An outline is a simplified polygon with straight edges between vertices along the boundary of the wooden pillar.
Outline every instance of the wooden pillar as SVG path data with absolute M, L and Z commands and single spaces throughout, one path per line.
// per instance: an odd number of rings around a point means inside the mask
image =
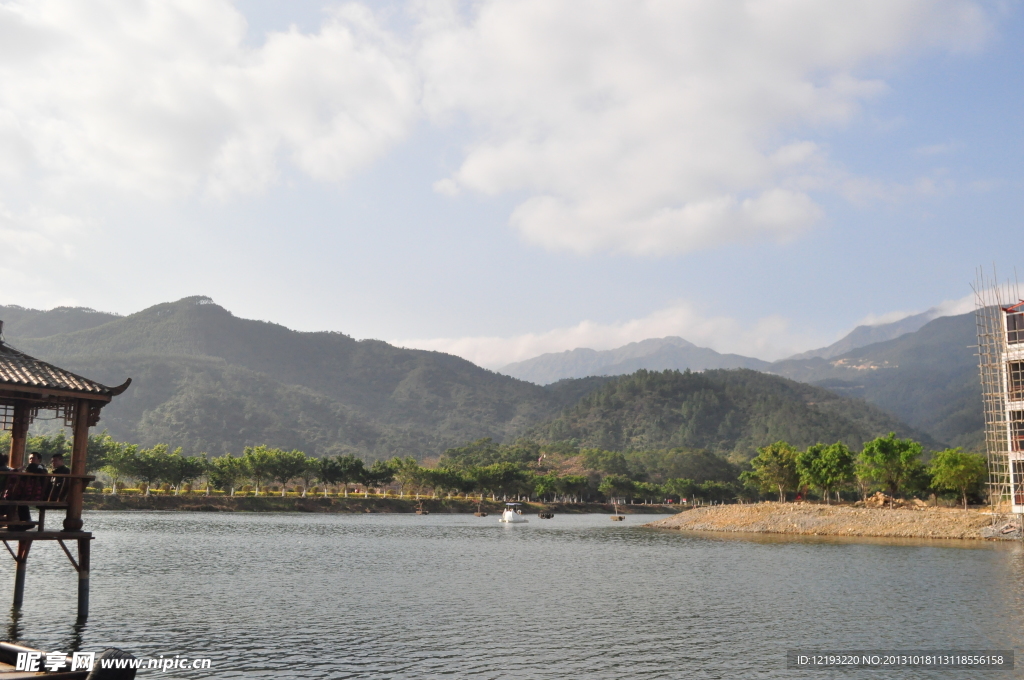
M 88 619 L 89 603 L 90 544 L 91 538 L 80 538 L 78 541 L 78 550 L 79 558 L 78 563 L 78 619 L 80 622 Z
M 18 544 L 18 548 L 16 560 L 16 573 L 13 606 L 17 609 L 21 607 L 23 602 L 25 583 L 27 562 L 27 558 L 32 544 L 32 540 L 20 540 Z
M 89 400 L 79 399 L 75 403 L 75 410 L 73 424 L 73 434 L 71 468 L 72 475 L 84 475 L 86 470 L 86 461 L 89 426 Z M 69 505 L 66 517 L 63 523 L 64 530 L 76 532 L 82 530 L 83 479 L 71 479 L 67 500 Z
M 9 460 L 8 464 L 12 469 L 17 469 L 23 466 L 25 461 L 25 453 L 30 413 L 27 403 L 20 401 L 16 401 L 14 407 L 14 417 L 12 428 L 11 448 L 9 454 Z

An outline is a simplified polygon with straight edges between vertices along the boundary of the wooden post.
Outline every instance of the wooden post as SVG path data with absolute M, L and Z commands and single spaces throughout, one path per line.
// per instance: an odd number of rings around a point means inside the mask
M 73 424 L 73 433 L 71 471 L 73 475 L 84 475 L 86 470 L 86 461 L 89 426 L 89 400 L 77 399 L 75 405 L 75 410 Z M 67 499 L 69 507 L 63 525 L 65 531 L 74 532 L 80 531 L 83 527 L 82 514 L 84 480 L 78 479 L 71 479 Z
M 14 407 L 14 419 L 12 425 L 12 430 L 11 445 L 8 465 L 12 468 L 16 470 L 22 467 L 24 463 L 27 436 L 29 425 L 29 408 L 27 404 L 21 401 L 16 401 Z
M 21 608 L 23 601 L 26 574 L 27 558 L 32 544 L 32 540 L 19 540 L 16 561 L 16 574 L 13 606 L 17 609 Z
M 90 538 L 80 538 L 78 541 L 78 552 L 79 556 L 78 565 L 78 619 L 80 622 L 88 619 L 89 603 Z

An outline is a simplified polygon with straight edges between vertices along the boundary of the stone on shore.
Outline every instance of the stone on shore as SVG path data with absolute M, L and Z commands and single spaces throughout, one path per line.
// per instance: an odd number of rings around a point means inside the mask
M 740 532 L 832 536 L 950 539 L 1006 539 L 1021 536 L 1013 518 L 975 510 L 936 508 L 911 503 L 895 509 L 875 505 L 864 507 L 802 503 L 765 502 L 754 504 L 720 505 L 697 508 L 644 525 L 648 527 L 689 531 Z

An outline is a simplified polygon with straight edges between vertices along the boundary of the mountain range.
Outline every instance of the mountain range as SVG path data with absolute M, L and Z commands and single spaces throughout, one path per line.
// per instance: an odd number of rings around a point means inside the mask
M 772 362 L 735 354 L 721 354 L 709 348 L 700 347 L 680 337 L 670 336 L 658 339 L 648 339 L 608 350 L 581 348 L 555 353 L 546 353 L 533 358 L 509 364 L 499 369 L 501 373 L 543 385 L 564 379 L 601 375 L 621 375 L 631 373 L 641 368 L 651 370 L 678 369 L 701 370 L 723 368 L 750 368 L 756 370 L 771 371 Z M 939 317 L 938 307 L 888 323 L 858 326 L 838 341 L 826 347 L 808 351 L 792 356 L 787 360 L 796 360 L 817 358 L 830 359 L 864 346 L 889 340 L 918 330 L 931 320 Z
M 886 412 L 859 399 L 854 400 L 822 388 L 747 369 L 715 369 L 702 372 L 641 370 L 606 383 L 552 420 L 532 429 L 529 437 L 543 441 L 576 440 L 581 446 L 611 450 L 702 449 L 723 455 L 736 463 L 751 459 L 765 443 L 784 440 L 802 449 L 817 442 L 842 441 L 855 450 L 881 432 L 896 431 L 901 437 L 912 437 L 933 450 L 939 445 L 930 436 L 907 426 Z
M 979 450 L 983 447 L 983 418 L 975 348 L 976 331 L 973 313 L 936 317 L 935 309 L 893 323 L 874 326 L 860 326 L 835 344 L 772 363 L 733 354 L 720 354 L 677 338 L 652 339 L 608 351 L 580 350 L 548 354 L 504 367 L 502 372 L 543 384 L 563 376 L 601 375 L 608 376 L 632 373 L 638 369 L 706 370 L 724 368 L 749 368 L 820 386 L 839 394 L 860 398 L 888 412 L 914 428 L 928 433 L 934 440 Z
M 642 445 L 700 447 L 740 459 L 782 432 L 796 441 L 845 439 L 852 443 L 893 430 L 939 445 L 926 434 L 858 398 L 859 385 L 845 384 L 832 391 L 753 371 L 724 371 L 721 379 L 668 370 L 663 379 L 646 379 L 645 385 L 666 385 L 655 409 L 648 390 L 616 387 L 631 384 L 628 379 L 598 376 L 562 380 L 543 386 L 491 371 L 449 354 L 399 348 L 377 340 L 355 340 L 339 332 L 297 332 L 273 323 L 238 318 L 208 298 L 197 296 L 159 305 L 122 317 L 76 307 L 44 311 L 0 306 L 5 341 L 30 354 L 108 384 L 118 384 L 131 377 L 132 387 L 103 411 L 101 423 L 114 437 L 147 445 L 165 442 L 191 453 L 239 453 L 244 446 L 263 443 L 319 455 L 350 452 L 369 460 L 397 455 L 432 458 L 455 446 L 483 438 L 509 442 L 525 434 L 546 442 L 562 434 L 580 444 L 625 447 Z M 605 412 L 605 425 L 597 424 L 586 396 L 619 406 Z M 671 344 L 676 350 L 700 357 L 702 350 L 683 341 Z M 732 384 L 742 380 L 758 398 L 741 398 Z M 621 352 L 619 364 L 628 368 L 629 352 Z M 623 432 L 615 438 L 594 432 Z M 843 381 L 842 371 L 827 379 Z
M 467 440 L 488 437 L 502 440 L 568 406 L 603 379 L 566 380 L 547 388 L 500 375 L 448 354 L 397 348 L 377 340 L 357 341 L 339 332 L 300 333 L 275 324 L 238 318 L 208 298 L 199 296 L 158 305 L 125 317 L 112 317 L 97 326 L 92 312 L 45 312 L 34 317 L 23 310 L 0 309 L 7 322 L 3 333 L 9 342 L 24 352 L 111 385 L 133 377 L 132 391 L 103 410 L 103 425 L 120 438 L 145 444 L 169 441 L 190 451 L 237 452 L 244 445 L 264 442 L 314 453 L 354 451 L 371 458 L 396 454 L 433 455 Z M 23 336 L 23 329 L 58 328 L 63 332 L 36 338 Z

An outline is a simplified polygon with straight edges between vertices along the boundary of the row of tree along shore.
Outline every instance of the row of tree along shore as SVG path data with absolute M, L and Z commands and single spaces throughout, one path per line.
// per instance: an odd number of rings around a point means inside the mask
M 275 492 L 265 496 L 241 495 L 231 496 L 214 492 L 207 496 L 204 489 L 195 492 L 169 493 L 154 493 L 148 496 L 140 493 L 129 494 L 89 493 L 85 495 L 85 508 L 92 510 L 174 510 L 200 512 L 300 512 L 316 514 L 367 514 L 372 513 L 397 514 L 424 511 L 430 514 L 468 514 L 482 511 L 489 516 L 499 516 L 504 507 L 504 501 L 492 501 L 489 497 L 481 501 L 476 498 L 425 496 L 418 500 L 413 497 L 353 494 L 348 497 L 309 495 L 305 497 L 290 491 L 284 498 Z M 524 513 L 583 514 L 587 513 L 661 515 L 677 513 L 686 508 L 677 504 L 634 504 L 616 505 L 605 503 L 556 503 L 522 502 Z
M 802 451 L 783 441 L 761 448 L 751 463 L 751 469 L 741 474 L 741 479 L 765 493 L 777 493 L 779 502 L 784 502 L 789 492 L 805 498 L 812 489 L 828 502 L 834 494 L 838 501 L 842 491 L 855 491 L 863 500 L 873 490 L 881 488 L 892 499 L 902 496 L 917 496 L 957 494 L 966 510 L 970 498 L 982 500 L 984 485 L 987 478 L 987 463 L 983 455 L 964 452 L 960 447 L 934 452 L 928 465 L 922 459 L 922 445 L 910 439 L 900 439 L 890 433 L 866 443 L 859 454 L 855 454 L 841 441 L 830 445 L 816 444 Z
M 953 448 L 934 453 L 926 464 L 921 444 L 889 434 L 866 443 L 856 455 L 842 442 L 798 448 L 781 441 L 760 448 L 752 461 L 737 465 L 700 448 L 621 452 L 582 448 L 574 441 L 541 444 L 526 439 L 503 445 L 486 438 L 449 450 L 432 464 L 422 464 L 411 457 L 397 457 L 368 464 L 354 455 L 312 457 L 301 451 L 261 446 L 248 446 L 238 455 L 186 456 L 164 444 L 146 448 L 113 439 L 105 432 L 89 437 L 89 469 L 99 477 L 89 490 L 116 496 L 194 495 L 239 497 L 292 497 L 411 499 L 515 500 L 554 503 L 600 503 L 696 505 L 759 501 L 767 498 L 788 499 L 855 500 L 880 490 L 892 497 L 907 495 L 954 498 L 965 504 L 981 495 L 986 473 L 985 457 Z M 70 444 L 63 434 L 30 437 L 28 449 L 42 454 L 67 453 Z M 7 434 L 0 436 L 0 450 L 6 445 Z

